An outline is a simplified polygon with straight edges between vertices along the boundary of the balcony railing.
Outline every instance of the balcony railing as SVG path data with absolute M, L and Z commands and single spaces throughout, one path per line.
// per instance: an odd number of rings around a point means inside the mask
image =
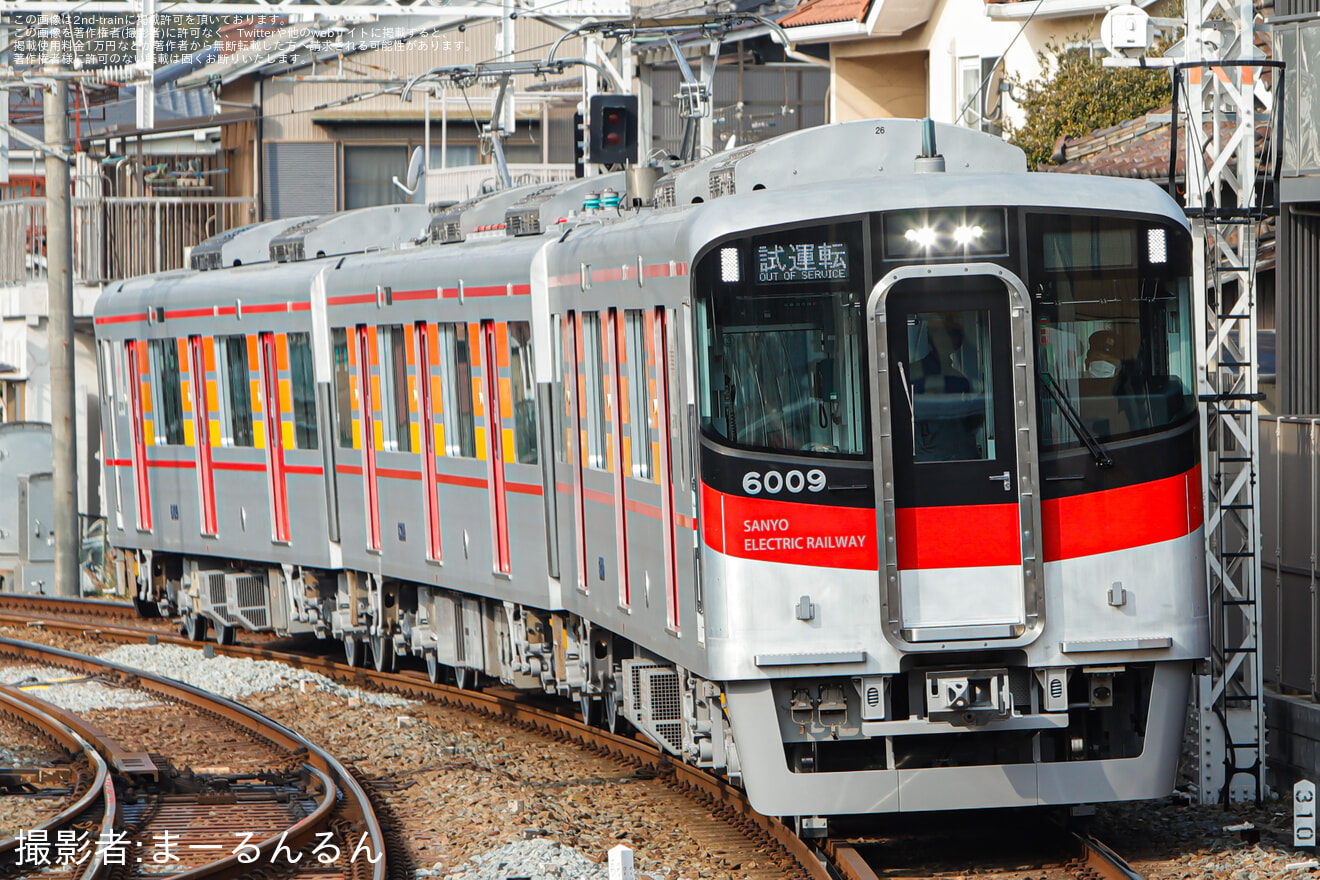
M 106 197 L 73 199 L 73 267 L 75 283 L 95 284 L 184 267 L 184 250 L 215 234 L 254 221 L 255 200 L 236 197 L 185 198 L 181 197 Z M 17 285 L 44 280 L 47 276 L 45 200 L 38 197 L 0 202 L 0 285 Z
M 494 165 L 486 164 L 437 169 L 433 168 L 428 172 L 426 180 L 426 202 L 433 205 L 440 202 L 459 202 L 500 188 L 498 173 Z M 549 164 L 510 164 L 509 171 L 514 185 L 559 182 L 573 179 L 575 168 L 571 165 Z

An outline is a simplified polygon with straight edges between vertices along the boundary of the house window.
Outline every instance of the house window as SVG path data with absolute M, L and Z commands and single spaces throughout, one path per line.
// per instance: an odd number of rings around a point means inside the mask
M 392 183 L 392 178 L 396 176 L 402 181 L 406 177 L 409 161 L 409 149 L 404 145 L 344 145 L 344 206 L 346 210 L 358 208 L 401 203 L 408 201 L 406 194 Z
M 983 57 L 974 56 L 958 58 L 957 91 L 957 124 L 998 135 L 1002 132 L 1002 100 L 1000 89 L 1002 78 L 1001 56 Z

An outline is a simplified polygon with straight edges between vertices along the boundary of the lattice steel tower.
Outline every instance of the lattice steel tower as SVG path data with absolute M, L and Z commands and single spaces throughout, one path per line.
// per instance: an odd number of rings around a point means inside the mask
M 1260 647 L 1261 550 L 1259 498 L 1259 412 L 1256 259 L 1260 225 L 1276 214 L 1283 64 L 1265 60 L 1255 45 L 1254 7 L 1251 0 L 1193 0 L 1186 5 L 1186 60 L 1174 66 L 1170 182 L 1174 186 L 1178 158 L 1184 161 L 1185 207 L 1193 232 L 1195 300 L 1201 313 L 1197 339 L 1202 357 L 1197 380 L 1202 420 L 1202 465 L 1212 657 L 1194 696 L 1199 758 L 1197 784 L 1202 803 L 1258 801 L 1266 795 L 1262 653 Z M 1183 150 L 1179 156 L 1179 120 L 1184 121 Z

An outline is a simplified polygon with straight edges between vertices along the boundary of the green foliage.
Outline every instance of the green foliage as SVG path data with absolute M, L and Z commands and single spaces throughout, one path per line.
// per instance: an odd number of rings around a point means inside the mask
M 1031 169 L 1050 164 L 1050 155 L 1059 136 L 1076 137 L 1132 119 L 1168 104 L 1171 99 L 1170 73 L 1165 69 L 1106 68 L 1085 49 L 1068 49 L 1048 43 L 1046 49 L 1038 55 L 1042 68 L 1041 78 L 1026 81 L 1013 76 L 1014 100 L 1026 111 L 1026 121 L 1021 127 L 1008 125 L 1011 142 L 1025 150 Z

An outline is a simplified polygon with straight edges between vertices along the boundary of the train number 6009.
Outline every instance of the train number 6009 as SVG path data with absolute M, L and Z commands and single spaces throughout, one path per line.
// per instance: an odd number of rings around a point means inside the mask
M 782 491 L 793 493 L 799 493 L 803 491 L 820 492 L 825 489 L 827 480 L 825 473 L 819 469 L 813 469 L 804 473 L 798 470 L 791 470 L 783 473 L 773 470 L 763 472 L 749 472 L 744 475 L 741 488 L 749 495 L 757 495 L 763 491 L 768 494 L 777 494 Z

